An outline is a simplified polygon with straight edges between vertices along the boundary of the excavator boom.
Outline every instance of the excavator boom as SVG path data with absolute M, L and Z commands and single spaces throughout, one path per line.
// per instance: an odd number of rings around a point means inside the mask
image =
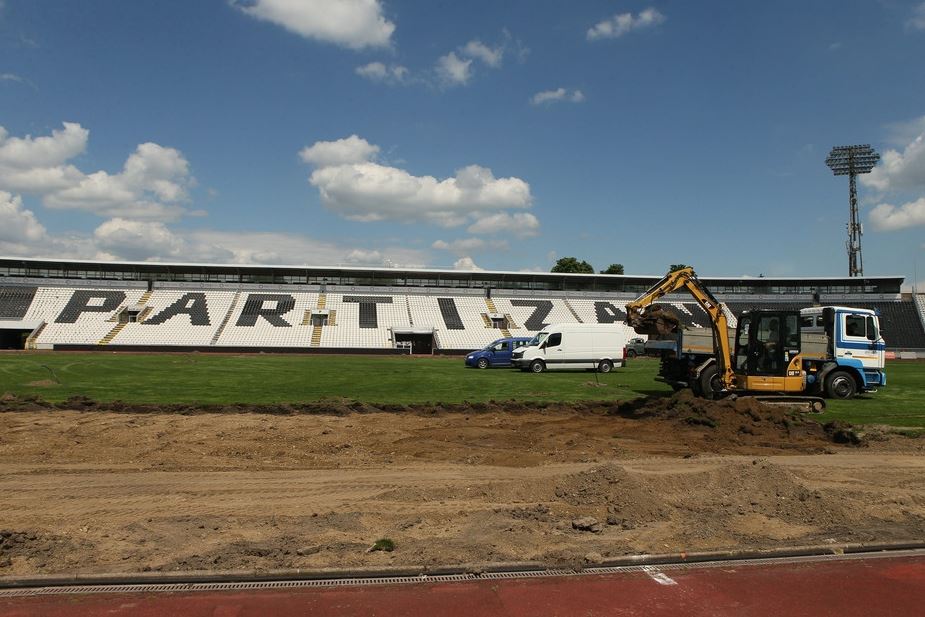
M 686 290 L 709 316 L 714 340 L 714 351 L 720 378 L 724 389 L 733 390 L 736 386 L 736 380 L 732 365 L 732 353 L 728 330 L 728 321 L 720 303 L 697 277 L 692 268 L 685 268 L 670 273 L 639 297 L 626 305 L 627 318 L 626 323 L 638 333 L 652 336 L 670 334 L 676 332 L 680 325 L 676 317 L 653 302 L 668 294 L 682 289 Z

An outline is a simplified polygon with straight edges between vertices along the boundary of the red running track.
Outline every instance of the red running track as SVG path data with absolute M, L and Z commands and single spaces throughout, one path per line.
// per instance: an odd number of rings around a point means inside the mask
M 537 617 L 558 615 L 659 616 L 863 616 L 917 616 L 925 614 L 925 556 L 821 561 L 766 565 L 744 565 L 599 575 L 490 580 L 465 582 L 218 592 L 64 595 L 0 598 L 0 615 L 6 617 L 38 615 L 80 617 L 95 615 L 150 617 L 184 615 L 208 617 L 289 616 L 303 615 L 388 617 L 406 615 L 468 617 L 491 616 Z

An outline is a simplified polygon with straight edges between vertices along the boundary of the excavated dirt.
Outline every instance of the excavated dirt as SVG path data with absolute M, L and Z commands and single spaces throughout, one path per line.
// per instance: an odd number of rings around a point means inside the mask
M 5 395 L 0 405 L 0 576 L 40 573 L 89 573 L 155 570 L 416 566 L 530 560 L 573 565 L 631 553 L 777 547 L 813 543 L 918 540 L 925 534 L 925 441 L 871 430 L 863 434 L 846 425 L 821 425 L 802 413 L 749 400 L 709 402 L 684 393 L 618 404 L 592 403 L 541 405 L 501 403 L 443 406 L 373 406 L 344 400 L 300 405 L 207 407 L 101 404 L 83 398 L 57 404 Z M 394 551 L 368 550 L 382 537 L 394 540 Z

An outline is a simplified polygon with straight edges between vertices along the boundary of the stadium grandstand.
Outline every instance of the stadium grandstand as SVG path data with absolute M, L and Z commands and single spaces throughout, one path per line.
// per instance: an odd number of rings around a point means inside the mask
M 611 323 L 624 328 L 624 305 L 654 284 L 661 276 L 603 275 L 379 268 L 217 265 L 0 258 L 0 349 L 267 351 L 397 353 L 459 353 L 479 348 L 503 336 L 528 336 L 552 323 Z M 901 293 L 902 276 L 838 278 L 703 277 L 706 284 L 726 305 L 731 317 L 747 308 L 845 305 L 878 309 L 888 347 L 894 351 L 925 351 L 925 295 Z M 665 298 L 689 326 L 707 327 L 706 314 L 684 294 Z

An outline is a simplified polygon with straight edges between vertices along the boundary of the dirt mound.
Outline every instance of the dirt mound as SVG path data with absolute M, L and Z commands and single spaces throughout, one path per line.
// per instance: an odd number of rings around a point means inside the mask
M 750 462 L 725 464 L 706 472 L 691 474 L 683 478 L 683 486 L 678 487 L 676 506 L 697 512 L 712 513 L 717 516 L 732 516 L 758 513 L 790 523 L 811 524 L 846 518 L 846 513 L 836 500 L 829 499 L 819 490 L 810 489 L 793 473 L 764 459 L 755 459 Z
M 660 520 L 668 516 L 668 508 L 662 499 L 651 486 L 641 481 L 618 465 L 609 464 L 565 477 L 555 488 L 556 497 L 573 506 L 607 506 L 607 513 L 635 524 Z
M 697 427 L 708 429 L 706 440 L 718 445 L 724 444 L 733 445 L 752 443 L 774 444 L 782 448 L 799 448 L 815 442 L 819 447 L 826 443 L 861 445 L 862 441 L 847 423 L 832 423 L 822 426 L 797 407 L 766 404 L 749 397 L 743 397 L 712 400 L 697 397 L 689 390 L 682 390 L 670 396 L 653 396 L 643 397 L 617 405 L 610 413 L 633 419 L 654 419 L 667 421 L 676 428 Z
M 182 570 L 229 570 L 285 568 L 297 568 L 303 565 L 303 558 L 323 552 L 333 552 L 361 554 L 371 545 L 354 542 L 326 543 L 319 545 L 313 544 L 304 538 L 293 536 L 285 536 L 262 541 L 238 541 L 222 545 L 213 549 L 181 557 L 159 566 L 143 568 L 147 570 L 167 571 Z
M 81 558 L 92 560 L 93 551 L 91 543 L 76 542 L 72 539 L 54 534 L 31 530 L 1 529 L 0 534 L 0 575 L 4 574 L 3 569 L 12 566 L 12 559 L 22 559 L 28 561 L 34 568 L 57 567 L 64 565 L 75 565 L 81 562 Z

